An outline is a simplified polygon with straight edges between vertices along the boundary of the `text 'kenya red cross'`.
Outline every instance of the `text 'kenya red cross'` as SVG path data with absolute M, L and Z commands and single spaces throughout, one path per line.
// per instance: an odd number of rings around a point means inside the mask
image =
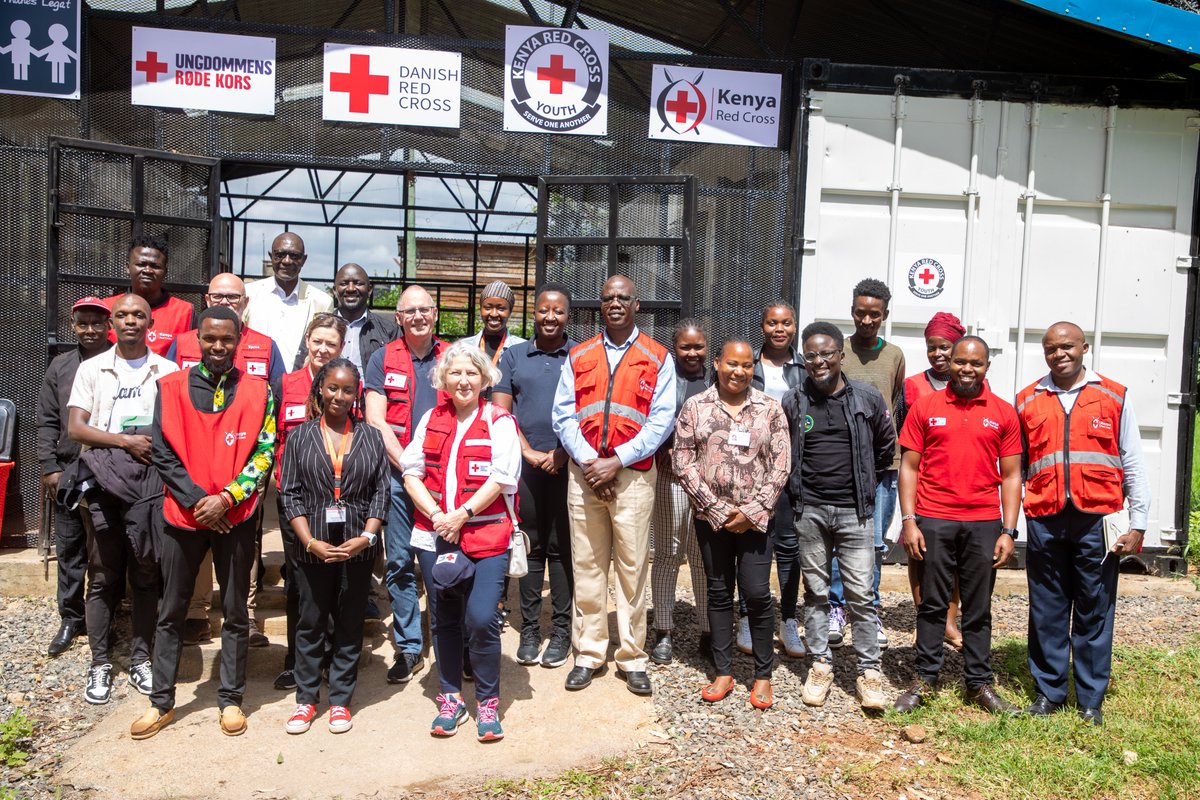
M 919 278 L 926 286 L 937 277 L 927 266 L 923 271 L 915 277 Z
M 365 54 L 350 54 L 350 69 L 348 73 L 330 72 L 330 91 L 349 93 L 349 112 L 354 113 L 369 113 L 370 95 L 388 95 L 388 77 L 384 75 L 371 75 L 370 70 L 370 56 Z
M 681 90 L 676 93 L 675 99 L 666 103 L 665 107 L 667 111 L 676 113 L 675 123 L 686 123 L 688 114 L 699 111 L 699 104 L 689 100 L 689 93 L 685 90 Z
M 576 70 L 564 67 L 564 60 L 562 55 L 551 55 L 550 67 L 538 67 L 537 72 L 537 79 L 550 82 L 550 94 L 563 94 L 564 82 L 574 82 Z
M 159 75 L 168 73 L 168 63 L 158 61 L 157 51 L 148 51 L 145 60 L 135 61 L 135 69 L 144 73 L 146 83 L 156 83 Z

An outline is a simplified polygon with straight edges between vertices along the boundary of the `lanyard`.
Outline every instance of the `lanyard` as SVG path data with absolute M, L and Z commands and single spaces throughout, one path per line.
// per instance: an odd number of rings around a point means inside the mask
M 350 420 L 347 419 L 340 446 L 335 454 L 331 437 L 323 415 L 320 424 L 324 440 L 326 451 L 331 461 L 333 468 L 333 482 L 334 500 L 336 504 L 340 504 L 341 484 L 344 457 L 352 437 Z
M 508 335 L 507 329 L 505 330 L 494 354 L 492 357 L 492 365 L 496 365 L 503 351 Z M 482 333 L 481 335 L 480 342 L 483 343 Z

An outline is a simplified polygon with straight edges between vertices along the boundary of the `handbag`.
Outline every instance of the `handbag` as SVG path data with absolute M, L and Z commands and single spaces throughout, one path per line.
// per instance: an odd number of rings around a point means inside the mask
M 513 524 L 513 530 L 509 553 L 510 557 L 506 573 L 508 577 L 520 578 L 528 575 L 528 562 L 527 558 L 530 545 L 528 537 L 520 528 L 513 506 L 512 495 L 503 494 L 508 513 Z

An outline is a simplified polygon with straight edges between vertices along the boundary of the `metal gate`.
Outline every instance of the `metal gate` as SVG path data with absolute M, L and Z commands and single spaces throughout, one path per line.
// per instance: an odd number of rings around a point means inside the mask
M 564 284 L 572 293 L 570 335 L 578 340 L 593 335 L 598 328 L 601 289 L 606 279 L 615 273 L 629 276 L 637 287 L 641 298 L 637 326 L 667 345 L 675 324 L 693 313 L 694 247 L 696 179 L 689 175 L 668 176 L 543 176 L 538 183 L 537 257 L 537 282 L 554 281 Z

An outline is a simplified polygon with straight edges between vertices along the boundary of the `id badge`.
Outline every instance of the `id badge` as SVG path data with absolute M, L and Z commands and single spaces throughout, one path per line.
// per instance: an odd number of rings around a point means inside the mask
M 750 430 L 731 430 L 728 439 L 730 445 L 743 448 L 749 447 L 751 442 L 750 435 Z
M 346 509 L 344 505 L 335 505 L 326 507 L 325 512 L 326 524 L 344 524 L 346 520 Z

